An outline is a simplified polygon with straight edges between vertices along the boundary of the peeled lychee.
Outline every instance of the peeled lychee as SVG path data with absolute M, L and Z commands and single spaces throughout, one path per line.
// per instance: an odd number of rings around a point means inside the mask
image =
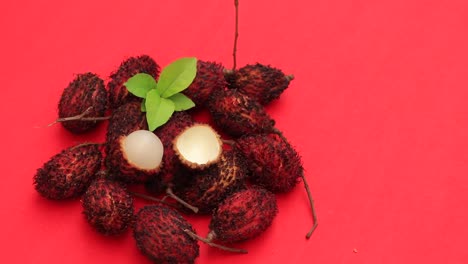
M 261 103 L 261 104 L 265 105 L 271 102 L 272 100 L 277 99 L 288 86 L 290 82 L 294 77 L 291 75 L 287 76 L 280 70 L 270 66 L 257 63 L 258 64 L 244 66 L 234 73 L 234 85 L 238 90 Z
M 184 89 L 184 94 L 191 98 L 197 107 L 201 106 L 205 106 L 210 96 L 214 92 L 212 91 L 221 90 L 225 88 L 227 84 L 224 78 L 223 69 L 223 65 L 213 62 L 207 62 L 199 60 L 197 62 L 197 73 L 195 78 L 189 87 L 185 91 Z
M 221 91 L 216 91 L 212 96 L 208 107 L 214 122 L 218 126 L 226 133 L 232 136 L 236 137 L 244 135 L 262 133 L 271 131 L 275 123 L 273 119 L 266 113 L 262 105 L 250 97 L 235 90 L 225 90 Z
M 210 225 L 210 232 L 207 237 L 208 240 L 216 240 L 228 244 L 244 241 L 256 237 L 266 230 L 272 223 L 278 211 L 276 200 L 274 194 L 264 189 L 255 187 L 251 187 L 235 193 L 225 199 L 214 212 Z
M 218 163 L 205 169 L 200 171 L 182 170 L 178 173 L 174 180 L 174 190 L 175 194 L 192 205 L 197 207 L 200 213 L 206 213 L 211 214 L 213 209 L 217 207 L 224 198 L 244 187 L 244 182 L 247 176 L 247 170 L 243 156 L 240 155 L 233 149 L 224 151 Z
M 117 71 L 111 74 L 111 79 L 107 86 L 109 91 L 109 102 L 112 110 L 120 106 L 129 101 L 141 101 L 141 99 L 128 92 L 128 91 L 124 84 L 128 79 L 135 75 L 139 73 L 145 73 L 150 75 L 157 79 L 160 72 L 160 68 L 154 60 L 150 56 L 146 55 L 142 55 L 137 57 L 131 57 L 122 62 Z
M 50 199 L 64 199 L 77 197 L 84 193 L 95 176 L 96 172 L 100 169 L 102 160 L 102 155 L 97 144 L 82 144 L 64 150 L 58 154 L 54 156 L 39 169 L 34 177 L 34 181 L 35 189 L 43 196 Z
M 130 135 L 121 136 L 109 144 L 109 150 L 106 157 L 106 165 L 111 175 L 118 179 L 127 182 L 138 182 L 142 183 L 157 175 L 162 165 L 163 146 L 159 138 L 153 133 L 147 130 L 138 130 L 128 134 Z
M 249 167 L 252 172 L 251 180 L 256 184 L 260 185 L 273 192 L 288 192 L 297 184 L 298 180 L 303 174 L 303 169 L 301 159 L 295 149 L 280 135 L 275 133 L 251 135 L 238 139 L 235 146 L 245 156 Z
M 218 162 L 223 150 L 221 140 L 219 135 L 212 127 L 207 124 L 195 124 L 187 128 L 177 135 L 173 142 L 173 147 L 176 154 L 181 162 L 188 167 L 195 169 L 203 169 L 214 163 Z
M 199 254 L 199 246 L 196 240 L 195 240 L 183 230 L 188 230 L 193 233 L 195 232 L 190 223 L 183 218 L 177 211 L 164 206 L 153 205 L 144 207 L 137 213 L 134 228 L 134 237 L 139 250 L 154 263 L 182 263 L 187 264 L 194 263 Z
M 92 183 L 87 190 L 82 199 L 83 212 L 85 215 L 88 222 L 99 232 L 106 235 L 117 235 L 122 233 L 132 224 L 134 211 L 133 198 L 122 183 L 101 178 Z
M 95 74 L 87 72 L 89 73 L 78 74 L 74 80 L 63 91 L 58 107 L 58 111 L 59 119 L 70 117 L 74 117 L 83 114 L 83 118 L 90 117 L 103 117 L 107 108 L 107 92 L 105 89 L 104 81 Z M 98 121 L 93 121 L 73 120 L 71 121 L 61 122 L 64 128 L 75 134 L 80 134 L 89 131 L 97 126 Z

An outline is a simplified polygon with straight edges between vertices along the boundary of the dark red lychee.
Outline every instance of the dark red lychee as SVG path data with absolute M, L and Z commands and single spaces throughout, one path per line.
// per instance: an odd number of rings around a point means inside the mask
M 247 171 L 244 159 L 236 150 L 225 150 L 219 161 L 206 169 L 200 171 L 196 170 L 194 171 L 186 169 L 179 171 L 174 180 L 174 191 L 176 195 L 199 209 L 199 213 L 211 214 L 213 209 L 217 207 L 224 198 L 244 187 Z
M 223 91 L 216 91 L 212 96 L 208 107 L 213 119 L 214 123 L 226 133 L 232 136 L 236 137 L 249 134 L 254 134 L 271 131 L 275 123 L 273 119 L 266 113 L 262 105 L 257 102 L 246 95 L 234 90 L 225 90 Z
M 54 156 L 40 168 L 37 171 L 33 179 L 36 190 L 43 196 L 50 199 L 64 199 L 77 197 L 84 193 L 95 176 L 96 172 L 100 169 L 102 160 L 102 155 L 97 144 L 83 144 L 68 148 L 59 153 Z
M 83 118 L 90 117 L 104 117 L 107 107 L 107 92 L 105 89 L 104 81 L 95 74 L 87 72 L 89 73 L 78 74 L 74 80 L 64 89 L 58 107 L 58 111 L 59 119 L 70 117 L 74 117 L 83 114 Z M 64 128 L 75 134 L 79 134 L 87 132 L 91 130 L 97 126 L 98 121 L 90 121 L 75 120 L 71 121 L 60 122 Z
M 134 211 L 133 199 L 127 190 L 125 186 L 121 183 L 102 178 L 96 180 L 91 184 L 82 198 L 83 212 L 88 222 L 99 232 L 106 235 L 117 235 L 123 233 L 132 223 Z
M 118 108 L 113 112 L 109 121 L 106 137 L 106 142 L 110 143 L 119 137 L 123 135 L 127 135 L 134 131 L 139 130 L 148 129 L 148 127 L 145 113 L 141 111 L 141 102 L 129 102 L 124 104 Z
M 184 89 L 184 94 L 191 98 L 197 107 L 201 107 L 205 106 L 211 94 L 215 91 L 225 89 L 227 84 L 225 80 L 223 71 L 224 67 L 220 64 L 213 62 L 207 62 L 199 60 L 197 62 L 197 73 L 195 78 L 190 86 L 185 90 Z
M 107 86 L 109 91 L 109 101 L 111 109 L 114 109 L 129 101 L 137 100 L 141 102 L 141 99 L 128 92 L 127 88 L 124 85 L 127 80 L 131 77 L 139 73 L 145 73 L 150 75 L 157 79 L 160 72 L 160 68 L 156 62 L 148 55 L 143 55 L 136 57 L 131 57 L 122 62 L 117 71 L 116 71 L 110 75 L 111 80 L 109 82 Z
M 229 244 L 244 241 L 256 237 L 266 230 L 272 223 L 278 211 L 276 200 L 274 194 L 264 189 L 255 187 L 251 187 L 235 193 L 225 199 L 214 212 L 210 225 L 210 232 L 207 237 L 208 240 L 215 240 Z
M 287 76 L 280 70 L 270 66 L 257 63 L 258 64 L 244 66 L 234 73 L 234 85 L 238 90 L 261 103 L 261 104 L 265 105 L 278 98 L 289 85 L 290 81 L 294 78 L 292 75 Z
M 273 192 L 288 192 L 297 184 L 298 180 L 303 174 L 303 168 L 300 156 L 292 146 L 280 135 L 276 133 L 271 133 L 267 134 L 250 135 L 238 139 L 235 146 L 245 156 L 249 167 L 252 172 L 251 180 L 256 184 L 260 185 Z
M 194 263 L 199 254 L 199 246 L 196 240 L 182 230 L 186 230 L 196 233 L 189 222 L 184 219 L 180 213 L 168 207 L 156 205 L 142 207 L 136 216 L 136 221 L 134 227 L 134 236 L 138 249 L 147 257 L 155 263 L 183 263 L 185 264 Z

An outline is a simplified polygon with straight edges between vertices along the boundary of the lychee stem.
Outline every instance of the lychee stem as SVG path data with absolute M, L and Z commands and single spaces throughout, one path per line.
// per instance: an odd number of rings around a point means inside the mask
M 193 211 L 193 212 L 198 213 L 199 209 L 198 208 L 191 205 L 186 202 L 174 194 L 171 188 L 169 186 L 166 190 L 167 195 L 169 196 L 184 206 L 188 208 Z
M 284 77 L 288 80 L 286 81 L 290 81 L 294 79 L 295 78 L 294 75 L 290 74 L 292 75 L 288 75 Z
M 140 198 L 150 201 L 161 203 L 172 207 L 173 205 L 164 201 L 165 200 L 160 199 L 144 194 L 136 192 L 129 192 L 133 195 Z
M 49 126 L 51 126 L 59 122 L 76 121 L 97 121 L 106 120 L 110 119 L 110 116 L 100 117 L 85 117 L 91 110 L 94 107 L 90 106 L 92 107 L 87 108 L 84 112 L 78 115 L 70 117 L 59 118 L 53 122 L 48 125 Z
M 239 4 L 238 0 L 234 0 L 235 10 L 235 34 L 233 52 L 233 71 L 237 70 L 236 69 L 237 63 L 236 55 L 237 51 L 237 47 L 238 33 L 238 9 Z
M 309 232 L 306 235 L 306 239 L 310 238 L 317 227 L 318 225 L 317 215 L 315 207 L 313 198 L 311 194 L 310 188 L 306 179 L 303 173 L 303 171 L 300 176 L 302 178 L 306 192 L 308 196 L 309 201 L 311 208 L 313 220 L 313 225 Z M 288 142 L 281 131 L 276 128 L 273 128 L 273 132 L 279 135 L 284 141 Z
M 225 144 L 227 144 L 231 146 L 234 146 L 236 142 L 233 140 L 221 139 L 221 141 Z
M 204 238 L 199 236 L 191 231 L 187 229 L 184 229 L 182 230 L 194 239 L 199 240 L 208 245 L 222 250 L 230 252 L 237 253 L 247 254 L 248 252 L 247 250 L 241 249 L 232 248 L 220 245 L 212 242 Z
M 73 149 L 80 147 L 91 145 L 99 145 L 97 146 L 105 145 L 105 143 L 88 142 L 87 142 L 86 142 L 79 144 L 72 147 L 70 148 Z

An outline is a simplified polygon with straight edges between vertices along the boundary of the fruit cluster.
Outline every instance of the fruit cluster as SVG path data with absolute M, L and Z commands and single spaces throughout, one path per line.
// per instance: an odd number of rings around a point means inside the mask
M 274 193 L 290 192 L 300 179 L 305 180 L 300 156 L 282 134 L 274 126 L 275 122 L 266 112 L 264 106 L 279 97 L 293 78 L 275 68 L 259 64 L 246 66 L 237 70 L 227 70 L 218 63 L 197 60 L 195 78 L 182 93 L 195 103 L 195 109 L 175 112 L 166 123 L 150 131 L 144 108 L 144 99 L 131 93 L 127 86 L 130 78 L 143 73 L 157 79 L 161 72 L 159 65 L 149 55 L 127 58 L 111 76 L 106 86 L 102 79 L 93 73 L 79 74 L 64 90 L 58 106 L 59 121 L 70 133 L 81 134 L 89 131 L 108 118 L 105 143 L 84 143 L 66 149 L 54 156 L 39 169 L 33 179 L 35 188 L 40 195 L 53 200 L 70 199 L 80 197 L 86 219 L 97 231 L 105 235 L 119 235 L 131 227 L 138 249 L 154 263 L 193 263 L 199 254 L 198 240 L 221 249 L 243 253 L 247 251 L 225 246 L 257 237 L 272 224 L 278 210 Z M 200 237 L 183 215 L 190 213 L 211 215 L 210 232 L 206 237 Z M 136 210 L 133 203 L 134 197 L 145 198 L 156 202 Z M 212 124 L 201 123 L 193 117 L 201 111 L 206 111 L 212 118 Z M 146 194 L 130 191 L 133 185 L 145 185 Z M 226 135 L 221 138 L 217 131 L 221 131 Z M 317 225 L 314 214 L 314 226 L 309 235 Z

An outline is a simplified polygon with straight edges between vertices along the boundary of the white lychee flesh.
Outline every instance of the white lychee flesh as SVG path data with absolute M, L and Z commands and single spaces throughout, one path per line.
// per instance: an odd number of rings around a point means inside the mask
M 174 149 L 183 163 L 192 167 L 201 167 L 209 165 L 218 161 L 222 151 L 222 143 L 219 136 L 213 128 L 208 125 L 202 124 L 195 124 L 185 130 L 176 137 L 174 144 Z
M 128 161 L 135 166 L 140 169 L 151 170 L 158 168 L 160 166 L 162 159 L 164 150 L 163 145 L 161 141 L 155 134 L 150 131 L 146 130 L 138 130 L 131 133 L 123 140 L 122 145 L 123 151 Z

